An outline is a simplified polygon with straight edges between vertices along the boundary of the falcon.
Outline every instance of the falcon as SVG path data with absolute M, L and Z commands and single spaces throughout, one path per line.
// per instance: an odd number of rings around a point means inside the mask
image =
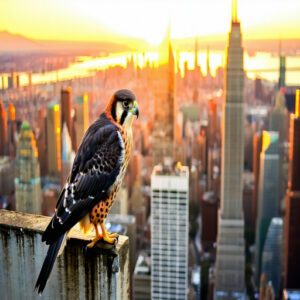
M 90 126 L 85 134 L 75 157 L 69 177 L 59 196 L 54 215 L 42 236 L 42 241 L 49 245 L 48 251 L 36 283 L 35 288 L 40 295 L 43 292 L 57 256 L 61 253 L 65 245 L 68 232 L 72 227 L 78 223 L 81 229 L 86 233 L 95 228 L 95 237 L 86 247 L 91 248 L 101 239 L 110 244 L 114 244 L 117 238 L 117 234 L 108 232 L 105 227 L 105 221 L 119 189 L 128 165 L 130 155 L 133 141 L 132 134 L 132 124 L 135 118 L 138 118 L 139 112 L 138 104 L 135 96 L 131 91 L 124 89 L 116 92 L 111 98 L 105 110 L 94 123 Z

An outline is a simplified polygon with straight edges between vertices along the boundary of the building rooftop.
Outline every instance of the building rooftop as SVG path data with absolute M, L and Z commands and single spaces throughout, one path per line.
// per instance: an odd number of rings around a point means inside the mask
M 181 166 L 183 165 L 179 162 L 177 162 L 175 166 L 170 164 L 166 163 L 163 165 L 158 165 L 154 167 L 152 174 L 152 176 L 172 176 L 187 177 L 189 172 L 188 167 L 186 166 Z

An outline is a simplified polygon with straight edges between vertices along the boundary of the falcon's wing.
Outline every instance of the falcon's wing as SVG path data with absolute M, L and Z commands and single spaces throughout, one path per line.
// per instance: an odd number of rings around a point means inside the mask
M 113 124 L 102 114 L 100 118 L 90 127 L 85 135 L 75 158 L 70 176 L 60 195 L 56 208 L 55 214 L 43 235 L 42 240 L 49 244 L 51 244 L 83 218 L 92 208 L 97 203 L 108 196 L 109 189 L 115 181 L 119 173 L 124 157 L 124 148 L 123 141 L 117 126 Z

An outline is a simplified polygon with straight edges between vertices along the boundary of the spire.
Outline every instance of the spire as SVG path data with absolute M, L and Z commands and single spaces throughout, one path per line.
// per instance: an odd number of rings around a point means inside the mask
M 208 45 L 207 47 L 207 51 L 206 60 L 207 72 L 207 76 L 210 76 L 210 49 Z
M 232 0 L 232 23 L 237 23 L 238 21 L 238 13 L 237 4 L 237 0 Z
M 194 51 L 194 68 L 195 70 L 198 66 L 198 40 L 196 36 L 195 40 Z

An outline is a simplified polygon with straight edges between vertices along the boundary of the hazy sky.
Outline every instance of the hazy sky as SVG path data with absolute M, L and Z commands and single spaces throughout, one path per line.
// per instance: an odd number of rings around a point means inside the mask
M 6 30 L 33 38 L 39 39 L 84 40 L 97 41 L 110 38 L 110 32 L 133 37 L 141 38 L 153 43 L 159 43 L 163 37 L 167 24 L 171 19 L 172 29 L 172 37 L 176 38 L 196 36 L 225 35 L 229 29 L 231 13 L 231 0 L 131 0 L 4 0 L 0 0 L 0 31 Z M 243 33 L 245 38 L 300 38 L 300 0 L 239 0 L 238 14 L 242 24 Z

